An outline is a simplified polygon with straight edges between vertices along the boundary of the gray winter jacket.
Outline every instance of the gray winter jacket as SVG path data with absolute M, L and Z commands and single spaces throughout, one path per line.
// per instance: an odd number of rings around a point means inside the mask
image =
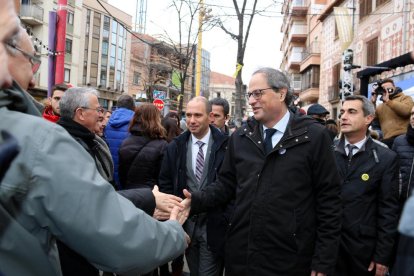
M 34 116 L 11 110 L 27 111 L 20 101 L 24 101 L 23 91 L 13 91 L 9 94 L 0 89 L 0 131 L 5 129 L 17 139 L 21 148 L 19 155 L 15 158 L 0 184 L 0 269 L 6 275 L 61 275 L 56 242 L 57 237 L 101 270 L 114 272 L 125 275 L 143 273 L 183 253 L 185 246 L 185 235 L 180 224 L 175 221 L 158 222 L 137 208 L 127 199 L 116 193 L 111 185 L 103 179 L 96 169 L 94 161 L 70 135 L 61 127 Z

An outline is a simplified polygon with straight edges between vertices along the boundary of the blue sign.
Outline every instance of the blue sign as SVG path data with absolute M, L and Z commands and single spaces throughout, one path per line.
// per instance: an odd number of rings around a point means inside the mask
M 154 90 L 153 93 L 153 98 L 156 99 L 162 99 L 162 100 L 166 99 L 166 92 L 164 91 Z

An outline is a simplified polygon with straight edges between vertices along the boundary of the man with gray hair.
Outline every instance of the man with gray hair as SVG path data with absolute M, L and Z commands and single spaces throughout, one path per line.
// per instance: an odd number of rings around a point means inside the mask
M 335 266 L 341 225 L 340 221 L 341 215 L 340 183 L 338 173 L 332 166 L 335 162 L 331 139 L 326 129 L 314 120 L 306 116 L 299 116 L 289 111 L 288 107 L 293 97 L 288 78 L 280 71 L 270 68 L 262 68 L 253 73 L 249 86 L 247 98 L 252 108 L 254 115 L 230 137 L 224 160 L 215 182 L 201 191 L 191 192 L 183 191 L 187 198 L 183 203 L 191 213 L 196 214 L 235 200 L 234 212 L 227 233 L 225 264 L 226 275 L 324 275 L 332 273 Z
M 354 95 L 346 98 L 340 111 L 340 125 L 342 137 L 337 143 L 335 148 L 336 162 L 342 180 L 341 191 L 343 209 L 341 239 L 338 260 L 335 275 L 385 275 L 394 258 L 394 249 L 396 237 L 399 212 L 398 191 L 398 169 L 397 154 L 374 140 L 368 135 L 368 128 L 375 116 L 375 107 L 365 96 Z
M 70 135 L 91 155 L 95 162 L 97 168 L 100 173 L 107 181 L 111 182 L 113 173 L 113 164 L 107 164 L 106 157 L 102 155 L 99 149 L 100 143 L 96 141 L 95 134 L 94 132 L 100 116 L 103 116 L 104 109 L 100 105 L 98 99 L 98 92 L 92 88 L 87 88 L 78 87 L 68 89 L 59 102 L 61 117 L 57 123 L 67 130 Z

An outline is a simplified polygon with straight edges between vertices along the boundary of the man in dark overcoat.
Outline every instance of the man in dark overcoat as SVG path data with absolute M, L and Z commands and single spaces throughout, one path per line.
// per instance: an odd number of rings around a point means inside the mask
M 284 275 L 306 276 L 313 275 L 326 275 L 333 272 L 335 266 L 340 234 L 341 222 L 340 180 L 336 168 L 332 142 L 327 129 L 309 117 L 296 115 L 288 110 L 293 97 L 289 79 L 280 71 L 270 68 L 263 68 L 256 71 L 251 79 L 247 96 L 254 115 L 230 137 L 227 151 L 216 181 L 204 190 L 191 193 L 185 192 L 187 198 L 183 203 L 194 213 L 205 211 L 235 199 L 235 207 L 227 235 L 225 261 L 226 275 Z

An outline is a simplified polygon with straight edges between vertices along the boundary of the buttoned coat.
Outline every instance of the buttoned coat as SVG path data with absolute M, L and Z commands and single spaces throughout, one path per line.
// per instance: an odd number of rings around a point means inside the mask
M 281 140 L 267 156 L 264 151 L 262 133 L 262 125 L 252 118 L 231 136 L 226 154 L 216 182 L 203 191 L 192 194 L 192 212 L 197 213 L 227 202 L 235 198 L 235 205 L 230 227 L 227 234 L 226 249 L 226 275 L 310 275 L 312 269 L 319 272 L 330 273 L 335 265 L 340 233 L 340 224 L 341 208 L 339 179 L 335 164 L 332 143 L 327 130 L 313 119 L 304 116 L 300 117 L 291 113 L 287 128 Z
M 370 136 L 364 145 L 358 152 L 354 154 L 350 162 L 344 150 L 344 140 L 339 140 L 335 150 L 337 163 L 342 182 L 342 190 L 343 214 L 341 240 L 341 251 L 347 255 L 352 256 L 361 267 L 368 268 L 371 261 L 389 266 L 393 258 L 395 241 L 397 230 L 399 210 L 398 193 L 398 165 L 397 154 L 391 150 L 377 143 Z
M 191 133 L 186 131 L 178 136 L 167 146 L 162 163 L 159 178 L 159 188 L 161 192 L 172 194 L 184 198 L 183 189 L 188 189 L 187 184 L 187 148 Z M 210 211 L 207 215 L 207 241 L 210 248 L 214 253 L 219 254 L 224 241 L 224 235 L 226 231 L 230 214 L 225 205 L 219 206 L 215 209 Z M 224 135 L 217 127 L 210 126 L 212 142 L 211 149 L 211 154 L 209 160 L 207 179 L 204 183 L 204 187 L 208 187 L 216 179 L 216 175 L 223 161 L 227 145 L 228 136 Z

